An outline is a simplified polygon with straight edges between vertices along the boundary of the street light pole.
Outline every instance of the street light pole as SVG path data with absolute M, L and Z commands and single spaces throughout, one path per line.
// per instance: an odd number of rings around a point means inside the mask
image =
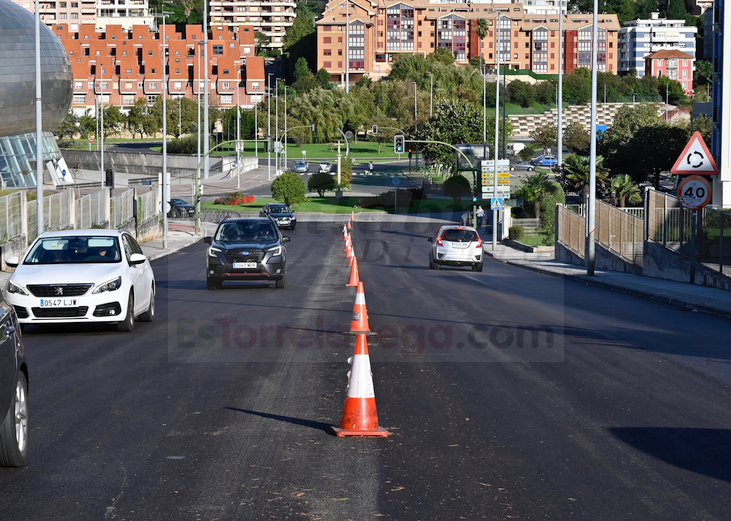
M 415 123 L 414 121 L 415 127 L 415 132 L 419 131 L 418 130 L 417 117 L 417 94 L 418 92 L 417 87 L 417 83 L 413 81 L 414 87 L 414 115 Z
M 271 114 L 271 79 L 272 73 L 267 73 L 267 89 L 268 117 L 267 147 L 268 163 L 267 162 L 268 169 L 268 180 L 271 180 Z
M 350 86 L 349 77 L 349 31 L 349 5 L 350 1 L 346 0 L 346 54 L 345 58 L 346 78 L 346 93 L 349 93 L 349 84 Z
M 279 133 L 279 127 L 278 104 L 278 88 L 279 78 L 275 82 L 275 163 L 276 169 L 274 174 L 278 176 L 280 172 Z
M 208 74 L 209 70 L 208 45 L 208 30 L 207 26 L 208 10 L 207 11 L 208 0 L 204 0 L 203 26 L 204 38 L 204 86 L 204 167 L 204 178 L 208 180 L 209 174 L 209 158 L 208 154 L 210 146 L 209 137 L 209 79 Z
M 563 0 L 559 0 L 559 47 L 558 58 L 559 64 L 558 87 L 558 106 L 557 110 L 558 124 L 558 137 L 557 144 L 558 148 L 557 155 L 557 163 L 559 167 L 562 165 L 563 157 L 562 153 L 563 147 L 562 111 L 562 96 L 563 60 Z
M 161 73 L 162 83 L 163 113 L 163 148 L 162 187 L 163 239 L 163 248 L 167 248 L 168 242 L 168 226 L 167 205 L 169 201 L 169 184 L 167 166 L 167 107 L 166 102 L 167 96 L 166 73 L 166 16 L 175 13 L 162 11 L 155 17 L 162 18 L 162 51 L 161 55 L 162 67 Z
M 430 78 L 430 119 L 433 115 L 433 74 L 431 73 L 429 74 Z
M 101 190 L 103 191 L 105 187 L 105 179 L 104 156 L 104 118 L 103 85 L 104 63 L 99 63 L 100 71 L 100 101 L 99 105 L 100 111 L 100 156 L 101 178 Z M 100 195 L 100 201 L 102 198 Z
M 598 0 L 594 0 L 593 5 L 592 46 L 592 72 L 590 134 L 590 165 L 589 188 L 589 198 L 587 212 L 587 233 L 585 251 L 585 260 L 587 268 L 587 276 L 594 276 L 595 262 L 595 221 L 596 217 L 595 213 L 596 183 L 596 158 L 597 138 L 596 133 L 597 113 L 596 109 L 597 99 L 597 70 L 598 36 Z
M 237 189 L 240 189 L 240 174 L 241 170 L 240 165 L 240 138 L 241 140 L 240 131 L 240 78 L 241 70 L 240 65 L 237 71 L 237 135 L 236 149 L 237 155 Z
M 496 50 L 496 101 L 495 124 L 495 137 L 493 158 L 494 166 L 494 171 L 493 198 L 497 198 L 498 184 L 498 153 L 499 127 L 499 117 L 498 119 L 499 107 L 500 81 L 499 82 L 500 48 L 500 16 L 498 15 L 496 21 L 496 29 L 497 33 L 496 38 L 497 43 Z M 497 250 L 497 231 L 498 211 L 495 207 L 492 211 L 492 251 Z
M 43 169 L 42 122 L 42 82 L 40 20 L 39 0 L 35 0 L 35 99 L 36 147 L 36 190 L 37 202 L 36 206 L 37 226 L 37 235 L 43 234 L 44 229 L 43 181 L 44 174 Z
M 287 153 L 287 138 L 286 140 L 287 132 L 287 86 L 285 83 L 284 90 L 284 143 L 283 141 L 284 149 L 284 164 L 285 170 L 287 167 L 288 156 Z

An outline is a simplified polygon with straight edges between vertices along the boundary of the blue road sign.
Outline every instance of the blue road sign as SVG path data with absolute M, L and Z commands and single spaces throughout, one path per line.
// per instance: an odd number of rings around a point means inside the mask
M 397 187 L 400 183 L 401 179 L 398 177 L 394 177 L 393 179 L 392 177 L 392 182 L 393 186 Z
M 492 198 L 491 207 L 492 210 L 499 210 L 503 208 L 503 198 Z

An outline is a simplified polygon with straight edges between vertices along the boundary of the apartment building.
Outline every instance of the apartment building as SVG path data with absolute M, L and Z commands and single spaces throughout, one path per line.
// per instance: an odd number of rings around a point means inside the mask
M 70 24 L 73 30 L 77 30 L 79 24 L 90 24 L 102 28 L 109 23 L 120 25 L 126 29 L 131 29 L 132 25 L 139 24 L 149 24 L 154 20 L 149 11 L 149 0 L 42 0 L 39 7 L 41 21 L 50 26 L 57 24 Z M 16 4 L 20 5 L 30 12 L 35 12 L 35 0 L 11 0 Z
M 671 20 L 660 18 L 659 13 L 652 13 L 651 19 L 625 22 L 619 33 L 619 73 L 627 73 L 634 69 L 641 78 L 645 73 L 645 56 L 663 50 L 677 50 L 691 55 L 696 58 L 696 41 L 697 28 L 686 26 L 684 20 Z
M 229 27 L 235 27 L 243 25 L 252 26 L 254 30 L 268 36 L 270 40 L 269 48 L 281 49 L 287 29 L 292 26 L 296 16 L 295 12 L 296 0 L 209 0 L 209 7 L 211 25 L 223 25 Z
M 693 92 L 693 81 L 694 57 L 690 54 L 675 50 L 663 50 L 645 56 L 645 73 L 656 77 L 665 76 L 676 81 L 680 82 L 687 96 L 692 96 Z
M 73 72 L 73 110 L 79 115 L 90 109 L 93 113 L 97 101 L 101 98 L 105 105 L 113 104 L 127 111 L 141 96 L 151 105 L 163 91 L 163 82 L 167 85 L 168 94 L 173 100 L 183 96 L 194 99 L 205 90 L 205 59 L 202 52 L 204 44 L 202 26 L 189 24 L 179 33 L 174 25 L 165 25 L 165 54 L 163 59 L 162 27 L 159 31 L 147 25 L 135 25 L 128 31 L 121 26 L 109 24 L 103 31 L 96 30 L 93 25 L 82 25 L 75 32 L 66 24 L 58 24 L 50 27 L 64 46 L 69 56 Z M 263 58 L 255 56 L 253 28 L 244 26 L 236 28 L 212 26 L 207 47 L 210 106 L 226 109 L 236 105 L 251 107 L 265 99 Z
M 426 0 L 409 3 L 402 2 L 384 6 L 365 0 L 331 0 L 321 18 L 317 22 L 318 59 L 317 68 L 323 68 L 331 74 L 331 81 L 345 83 L 345 56 L 348 52 L 349 80 L 353 84 L 365 76 L 377 79 L 387 76 L 395 57 L 402 53 L 432 54 L 437 48 L 449 48 L 458 64 L 464 64 L 474 57 L 481 57 L 485 64 L 494 67 L 499 54 L 500 65 L 539 73 L 558 74 L 560 67 L 568 74 L 578 67 L 591 67 L 592 15 L 565 15 L 561 24 L 558 14 L 530 14 L 519 4 L 487 4 L 431 3 Z M 617 73 L 617 37 L 620 27 L 616 15 L 599 15 L 598 70 Z M 489 30 L 483 40 L 478 37 L 476 30 L 479 19 L 486 19 Z M 563 64 L 559 64 L 558 51 L 563 42 Z M 559 31 L 560 24 L 563 29 L 563 40 Z

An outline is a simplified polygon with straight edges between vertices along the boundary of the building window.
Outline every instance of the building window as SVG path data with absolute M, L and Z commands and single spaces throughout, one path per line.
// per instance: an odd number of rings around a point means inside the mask
M 85 102 L 85 95 L 74 95 L 73 98 L 73 103 L 76 104 L 84 104 Z
M 324 61 L 323 63 L 323 67 L 327 69 L 332 67 L 331 62 L 332 61 Z
M 157 83 L 155 82 L 150 82 L 149 84 L 149 88 L 152 89 L 156 89 L 157 87 Z
M 150 104 L 154 104 L 156 100 L 157 96 L 155 95 L 148 95 L 147 98 L 147 103 Z
M 259 89 L 259 83 L 252 83 L 252 90 L 254 91 L 258 91 Z
M 76 82 L 75 85 L 75 89 L 77 90 L 81 90 L 83 87 L 83 83 L 81 82 Z
M 220 97 L 222 105 L 223 104 L 232 104 L 233 102 L 233 95 L 229 95 L 231 94 L 227 95 L 221 95 Z
M 223 84 L 222 85 L 224 90 L 226 90 L 230 89 L 230 83 L 228 82 L 223 82 Z
M 326 56 L 331 56 L 331 49 L 324 49 L 323 51 L 323 55 Z
M 323 43 L 328 44 L 332 43 L 331 42 L 331 37 L 324 37 L 323 39 Z
M 223 55 L 223 46 L 221 45 L 213 45 L 213 55 Z

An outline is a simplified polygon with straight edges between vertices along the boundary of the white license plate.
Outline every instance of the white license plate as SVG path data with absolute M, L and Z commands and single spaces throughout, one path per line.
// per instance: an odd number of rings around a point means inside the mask
M 233 268 L 236 269 L 249 269 L 258 267 L 256 262 L 234 262 L 233 264 Z
M 40 299 L 40 307 L 77 307 L 77 299 Z

